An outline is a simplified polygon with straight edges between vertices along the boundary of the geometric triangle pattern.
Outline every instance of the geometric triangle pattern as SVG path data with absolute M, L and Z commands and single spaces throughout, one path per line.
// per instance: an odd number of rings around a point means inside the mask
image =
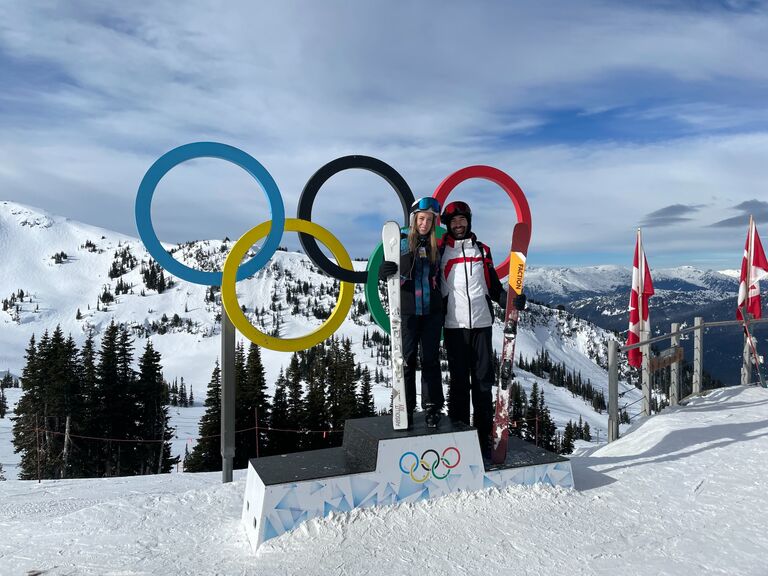
M 491 479 L 489 474 L 485 474 L 483 480 L 483 488 L 487 489 L 490 488 L 498 488 L 499 486 L 498 484 Z
M 362 503 L 368 495 L 380 485 L 380 482 L 375 480 L 367 479 L 361 476 L 353 476 L 350 480 L 353 501 L 353 505 L 356 507 Z
M 275 506 L 276 509 L 280 509 L 301 508 L 298 497 L 296 493 L 295 489 L 291 488 L 279 502 Z
M 409 476 L 403 476 L 397 496 L 397 501 L 403 501 L 408 498 L 414 494 L 422 492 L 423 487 L 422 484 L 417 483 L 411 480 Z

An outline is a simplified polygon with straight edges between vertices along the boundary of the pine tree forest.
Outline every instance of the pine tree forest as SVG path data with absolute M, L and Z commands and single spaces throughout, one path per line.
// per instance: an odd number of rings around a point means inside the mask
M 138 371 L 134 369 L 134 351 L 132 338 L 127 330 L 113 322 L 107 327 L 98 351 L 91 336 L 79 351 L 71 336 L 65 338 L 59 326 L 50 334 L 46 331 L 38 341 L 33 334 L 27 347 L 21 381 L 23 391 L 16 408 L 13 426 L 13 442 L 15 450 L 21 456 L 19 479 L 51 479 L 134 475 L 167 472 L 177 463 L 171 456 L 170 440 L 175 432 L 170 428 L 166 402 L 167 384 L 163 379 L 160 355 L 148 341 L 138 360 Z
M 350 340 L 333 337 L 318 346 L 292 354 L 286 371 L 281 371 L 276 381 L 272 398 L 268 398 L 260 349 L 253 344 L 247 348 L 238 344 L 235 356 L 235 373 L 237 405 L 235 417 L 236 423 L 234 468 L 243 468 L 252 457 L 339 446 L 342 440 L 343 426 L 346 419 L 375 415 L 370 370 L 355 363 Z M 212 373 L 205 402 L 205 413 L 201 420 L 197 444 L 185 459 L 185 471 L 221 471 L 220 426 L 221 369 L 217 360 Z
M 21 457 L 19 476 L 22 480 L 135 475 L 169 472 L 178 462 L 171 454 L 171 440 L 176 432 L 170 425 L 168 406 L 190 406 L 195 402 L 183 379 L 165 382 L 160 354 L 148 339 L 142 351 L 136 351 L 128 328 L 111 322 L 98 345 L 90 335 L 80 349 L 59 328 L 30 339 L 20 380 L 23 391 L 13 420 L 13 445 Z M 340 446 L 346 419 L 376 415 L 372 385 L 386 377 L 377 368 L 375 373 L 357 363 L 349 339 L 334 337 L 314 347 L 294 353 L 274 384 L 274 393 L 270 398 L 259 346 L 237 344 L 235 356 L 235 468 L 245 468 L 250 458 Z M 576 438 L 589 439 L 588 423 L 569 423 L 563 435 L 558 433 L 538 386 L 534 384 L 529 398 L 521 385 L 515 382 L 512 388 L 511 434 L 552 451 L 570 453 Z M 217 359 L 209 378 L 196 445 L 183 456 L 184 471 L 221 471 L 221 367 Z M 3 381 L 0 390 L 0 414 L 7 410 L 1 390 L 12 383 Z M 538 368 L 522 361 L 525 368 L 534 371 Z M 550 374 L 557 373 L 557 366 L 549 366 Z

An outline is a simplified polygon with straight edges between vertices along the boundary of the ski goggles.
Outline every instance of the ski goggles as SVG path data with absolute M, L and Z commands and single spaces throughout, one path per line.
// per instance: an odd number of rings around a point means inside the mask
M 448 204 L 445 208 L 442 219 L 445 220 L 457 215 L 471 216 L 471 210 L 469 206 L 464 202 L 460 201 L 456 201 Z
M 411 206 L 411 213 L 422 211 L 429 211 L 435 214 L 435 215 L 439 215 L 440 211 L 440 205 L 437 199 L 433 197 L 424 197 L 414 202 Z

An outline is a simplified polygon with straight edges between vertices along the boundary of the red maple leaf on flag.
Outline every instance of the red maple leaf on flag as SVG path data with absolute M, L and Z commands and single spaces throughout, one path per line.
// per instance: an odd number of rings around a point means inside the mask
M 649 267 L 641 243 L 640 233 L 638 232 L 634 255 L 632 281 L 632 287 L 629 306 L 629 330 L 626 344 L 631 345 L 640 342 L 641 330 L 648 325 L 649 313 L 649 297 L 655 293 Z M 640 348 L 635 348 L 627 352 L 630 366 L 640 367 L 642 363 L 642 353 Z M 642 322 L 640 314 L 640 308 L 637 304 L 642 304 Z M 642 291 L 642 298 L 639 296 Z
M 768 260 L 763 249 L 754 221 L 751 218 L 742 262 L 736 316 L 738 320 L 744 320 L 742 311 L 745 307 L 753 319 L 761 318 L 761 303 L 759 281 L 768 277 Z M 751 265 L 747 264 L 751 253 Z

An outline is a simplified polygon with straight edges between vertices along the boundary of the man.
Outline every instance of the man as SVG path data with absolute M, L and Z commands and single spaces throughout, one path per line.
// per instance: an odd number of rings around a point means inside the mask
M 471 229 L 472 212 L 465 202 L 457 201 L 446 205 L 440 220 L 449 232 L 442 238 L 441 275 L 441 289 L 445 306 L 444 343 L 447 354 L 450 376 L 448 414 L 451 419 L 470 424 L 470 392 L 474 417 L 474 425 L 478 433 L 481 450 L 486 457 L 490 455 L 490 435 L 493 417 L 493 403 L 491 389 L 494 383 L 494 356 L 492 343 L 493 301 L 505 309 L 507 296 L 495 270 L 489 248 L 477 240 Z M 524 309 L 526 297 L 520 294 L 514 304 L 520 310 Z

